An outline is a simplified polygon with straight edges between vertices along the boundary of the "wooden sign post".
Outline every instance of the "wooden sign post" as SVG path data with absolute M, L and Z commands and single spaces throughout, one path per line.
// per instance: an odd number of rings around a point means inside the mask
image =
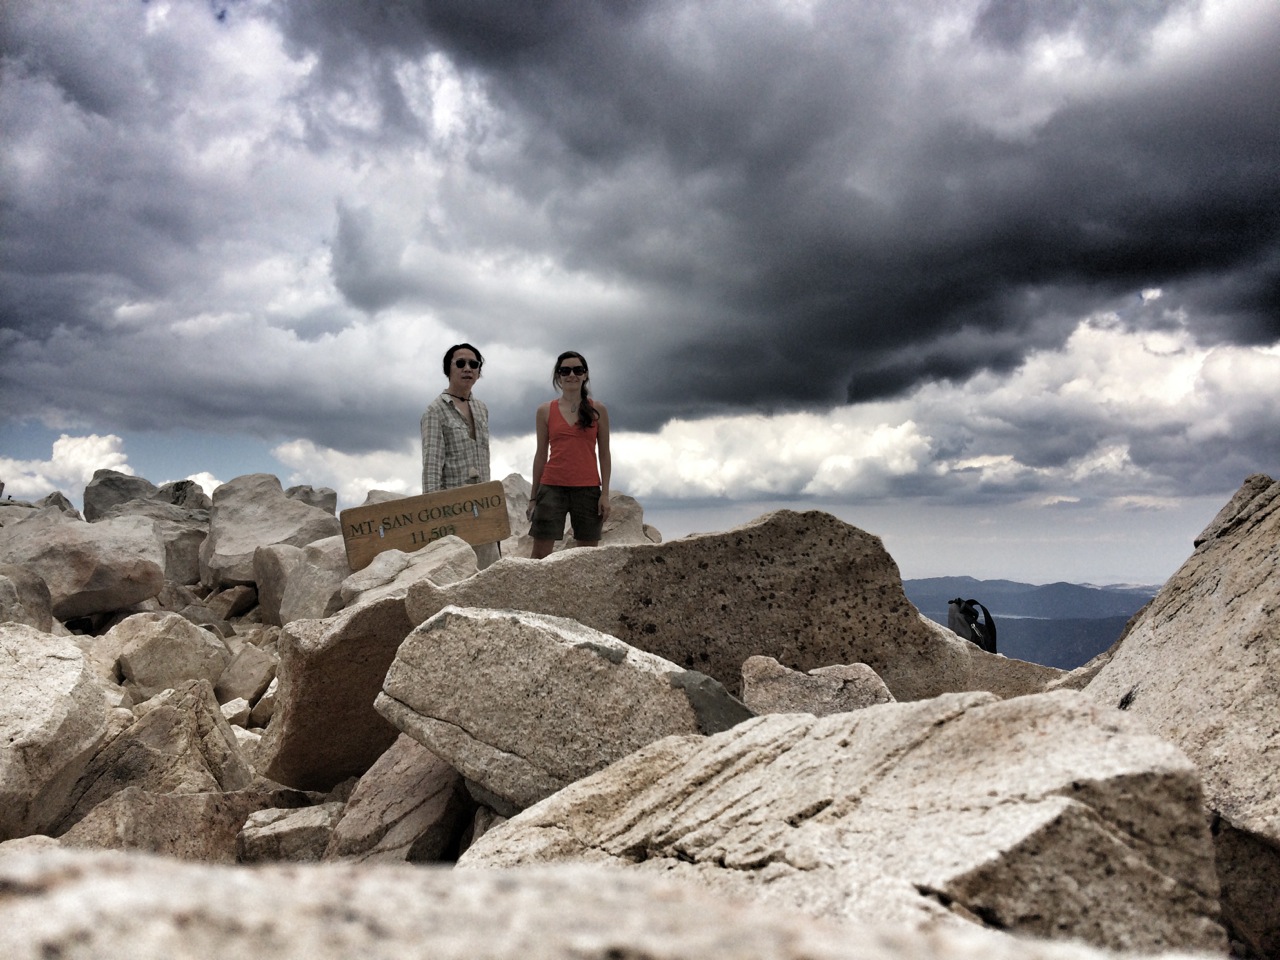
M 510 535 L 510 525 L 503 486 L 500 481 L 490 481 L 412 497 L 347 509 L 339 514 L 349 567 L 354 572 L 368 565 L 378 553 L 391 549 L 411 552 L 446 536 L 455 535 L 474 545 L 502 540 Z

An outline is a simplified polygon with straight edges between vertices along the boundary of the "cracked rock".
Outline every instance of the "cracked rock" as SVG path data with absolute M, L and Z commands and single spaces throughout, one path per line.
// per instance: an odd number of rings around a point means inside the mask
M 1223 912 L 1233 932 L 1259 956 L 1280 956 L 1280 715 L 1280 483 L 1263 475 L 1252 476 L 1196 540 L 1196 550 L 1148 605 L 1085 691 L 1087 696 L 1142 718 L 1154 731 L 1180 746 L 1201 770 L 1207 802 L 1215 821 L 1215 849 L 1222 881 Z
M 893 702 L 894 697 L 873 670 L 865 664 L 836 665 L 818 668 L 804 673 L 786 668 L 770 657 L 754 656 L 747 659 L 742 668 L 744 702 L 757 714 L 799 712 L 806 712 L 819 716 L 859 709 L 879 703 Z
M 1197 772 L 1181 752 L 1126 715 L 1066 691 L 998 701 L 983 693 L 950 694 L 926 701 L 880 705 L 821 718 L 798 714 L 761 716 L 708 739 L 671 736 L 556 794 L 486 834 L 459 860 L 459 867 L 495 867 L 573 860 L 607 862 L 684 877 L 723 892 L 796 908 L 815 916 L 926 928 L 971 924 L 1034 937 L 1080 939 L 1103 948 L 1142 951 L 1169 949 L 1225 951 L 1226 938 L 1218 922 L 1217 883 Z
M 214 956 L 269 956 L 276 960 L 344 960 L 351 957 L 429 957 L 433 960 L 623 960 L 924 960 L 1115 960 L 1081 944 L 1049 944 L 994 937 L 976 928 L 924 934 L 819 921 L 799 914 L 731 900 L 660 877 L 582 865 L 515 871 L 455 871 L 442 868 L 375 865 L 260 865 L 251 869 L 121 855 L 38 850 L 0 858 L 0 954 L 11 960 L 63 957 L 128 957 L 132 960 L 194 960 Z
M 411 627 L 404 613 L 404 601 L 390 597 L 343 611 L 327 619 L 294 621 L 280 631 L 279 658 L 271 720 L 258 751 L 259 769 L 272 780 L 298 789 L 327 790 L 346 778 L 362 775 L 395 740 L 398 731 L 374 710 L 374 701 L 396 652 Z
M 447 607 L 411 633 L 399 648 L 376 708 L 400 729 L 414 737 L 476 784 L 486 803 L 505 800 L 503 814 L 524 808 L 644 745 L 674 733 L 707 734 L 725 730 L 752 715 L 717 682 L 571 620 L 532 613 Z
M 742 663 L 752 655 L 769 655 L 792 669 L 806 671 L 835 664 L 867 663 L 899 701 L 964 690 L 988 690 L 1004 697 L 1036 692 L 1063 671 L 987 654 L 923 617 L 906 598 L 897 566 L 879 538 L 822 512 L 775 511 L 728 532 L 693 536 L 665 543 L 568 550 L 541 561 L 509 559 L 459 583 L 442 586 L 423 580 L 409 586 L 405 602 L 411 622 L 422 623 L 446 606 L 525 610 L 570 618 L 676 664 L 709 675 L 736 696 L 740 691 Z

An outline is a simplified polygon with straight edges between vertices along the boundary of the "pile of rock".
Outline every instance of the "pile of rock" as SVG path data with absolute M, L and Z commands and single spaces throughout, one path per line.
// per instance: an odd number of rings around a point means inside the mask
M 1280 817 L 1277 598 L 1280 569 L 1280 483 L 1252 477 L 1197 542 L 1195 553 L 1108 655 L 1072 674 L 988 654 L 921 616 L 905 598 L 897 568 L 877 538 L 822 513 L 776 512 L 732 531 L 663 543 L 626 497 L 600 550 L 565 550 L 542 562 L 513 558 L 522 534 L 522 478 L 504 481 L 514 529 L 503 560 L 477 573 L 473 550 L 452 536 L 410 555 L 391 550 L 354 575 L 347 568 L 331 490 L 289 489 L 265 474 L 239 478 L 212 493 L 100 471 L 85 492 L 83 519 L 62 496 L 0 509 L 0 673 L 7 696 L 0 713 L 0 886 L 0 952 L 17 957 L 67 951 L 197 957 L 208 944 L 319 958 L 412 946 L 435 956 L 1092 957 L 1095 949 L 1280 955 Z M 235 863 L 289 862 L 246 874 Z

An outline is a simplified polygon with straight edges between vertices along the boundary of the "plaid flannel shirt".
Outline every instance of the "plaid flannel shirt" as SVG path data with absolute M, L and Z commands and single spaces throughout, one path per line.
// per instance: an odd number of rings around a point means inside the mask
M 422 485 L 424 493 L 454 488 L 470 483 L 488 482 L 490 478 L 489 425 L 487 408 L 483 402 L 473 397 L 470 401 L 475 430 L 475 439 L 471 437 L 467 422 L 454 406 L 447 394 L 442 393 L 428 407 L 420 420 L 423 462 Z

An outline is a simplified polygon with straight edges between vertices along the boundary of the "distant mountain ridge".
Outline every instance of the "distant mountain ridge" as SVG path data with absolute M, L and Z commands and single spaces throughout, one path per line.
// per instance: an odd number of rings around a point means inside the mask
M 988 607 L 998 626 L 998 651 L 1008 657 L 1072 670 L 1109 648 L 1120 635 L 1129 619 L 1158 592 L 1159 586 L 1099 586 L 1061 582 L 1037 585 L 1005 580 L 981 580 L 970 577 L 939 577 L 903 581 L 906 595 L 922 614 L 946 626 L 949 600 L 959 597 L 975 599 Z
M 1005 580 L 980 580 L 970 577 L 939 577 L 904 581 L 904 588 L 909 599 L 926 615 L 941 613 L 945 616 L 948 602 L 955 597 L 975 598 L 985 605 L 996 615 L 1058 619 L 1090 619 L 1119 616 L 1130 617 L 1158 592 L 1159 586 L 1138 586 L 1104 587 L 1060 582 L 1044 585 L 1036 585 Z

